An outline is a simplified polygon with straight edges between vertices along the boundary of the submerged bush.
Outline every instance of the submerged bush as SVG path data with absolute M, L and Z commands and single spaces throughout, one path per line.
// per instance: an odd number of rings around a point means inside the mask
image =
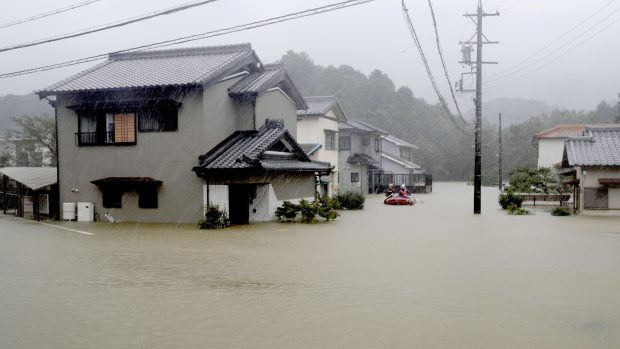
M 514 191 L 510 190 L 509 189 L 506 193 L 500 194 L 499 199 L 499 204 L 501 205 L 502 209 L 507 209 L 512 205 L 513 205 L 519 208 L 521 207 L 523 199 L 522 197 L 514 194 Z
M 327 221 L 335 219 L 340 215 L 334 211 L 329 197 L 323 197 L 312 202 L 302 199 L 299 204 L 294 204 L 288 201 L 284 201 L 282 206 L 277 208 L 275 214 L 279 221 L 286 222 L 299 221 L 303 223 L 317 223 L 316 215 L 318 215 Z
M 555 207 L 551 212 L 551 215 L 556 216 L 570 216 L 571 214 L 571 210 L 567 207 L 561 206 L 557 206 L 559 207 Z
M 507 207 L 508 214 L 513 215 L 529 215 L 530 213 L 531 212 L 518 206 L 514 204 L 512 204 Z
M 215 205 L 209 205 L 205 214 L 205 218 L 198 222 L 199 229 L 221 229 L 230 226 L 230 222 L 226 211 L 219 209 L 219 206 Z
M 346 192 L 341 194 L 336 195 L 336 198 L 340 204 L 342 209 L 357 210 L 363 209 L 364 205 L 365 199 L 364 195 L 354 192 Z

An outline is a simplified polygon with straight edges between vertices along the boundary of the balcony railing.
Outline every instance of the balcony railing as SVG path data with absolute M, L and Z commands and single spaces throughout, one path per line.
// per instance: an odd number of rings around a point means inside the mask
M 125 145 L 129 145 L 136 144 L 136 141 L 128 142 L 115 142 L 115 135 L 113 131 L 101 133 L 97 132 L 81 132 L 75 133 L 75 137 L 76 145 L 81 146 L 104 145 L 118 145 L 120 144 Z

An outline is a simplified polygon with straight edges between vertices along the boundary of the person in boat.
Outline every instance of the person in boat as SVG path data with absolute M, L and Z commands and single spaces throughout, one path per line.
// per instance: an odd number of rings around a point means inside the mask
M 390 197 L 394 196 L 396 193 L 396 191 L 394 187 L 394 184 L 390 183 L 388 186 L 387 190 L 385 192 L 385 196 L 389 198 Z
M 400 197 L 408 198 L 412 198 L 412 195 L 410 191 L 408 190 L 404 184 L 403 183 L 400 187 L 400 189 L 398 195 Z

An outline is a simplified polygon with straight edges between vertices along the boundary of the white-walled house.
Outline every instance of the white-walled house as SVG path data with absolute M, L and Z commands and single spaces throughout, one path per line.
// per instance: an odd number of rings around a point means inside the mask
M 539 133 L 534 136 L 534 142 L 537 142 L 538 146 L 538 157 L 537 168 L 548 167 L 552 168 L 557 164 L 561 163 L 564 150 L 564 144 L 566 140 L 572 137 L 581 136 L 587 126 L 583 124 L 575 124 L 573 125 L 559 125 Z
M 334 171 L 327 177 L 321 177 L 321 193 L 327 193 L 331 195 L 338 190 L 338 170 L 339 166 L 338 151 L 338 123 L 347 122 L 347 117 L 335 96 L 312 96 L 303 98 L 308 108 L 304 110 L 297 110 L 297 140 L 302 148 L 308 155 L 313 160 L 329 163 L 334 167 Z
M 413 150 L 417 149 L 417 146 L 391 135 L 386 135 L 382 137 L 382 150 L 381 154 L 382 158 L 382 169 L 385 174 L 415 174 L 423 172 L 420 166 L 412 162 L 412 154 Z
M 575 211 L 585 215 L 608 216 L 620 216 L 620 125 L 601 127 L 587 126 L 581 137 L 575 137 L 566 141 L 563 153 L 562 167 L 570 169 L 562 171 L 565 174 L 572 174 L 573 178 L 570 182 L 574 187 L 573 194 Z

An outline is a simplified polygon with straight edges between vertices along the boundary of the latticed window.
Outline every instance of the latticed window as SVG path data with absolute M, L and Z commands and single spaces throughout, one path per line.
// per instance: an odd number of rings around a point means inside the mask
M 584 188 L 584 209 L 607 209 L 609 205 L 608 194 L 608 188 Z
M 341 136 L 343 137 L 339 137 L 339 149 L 342 150 L 350 150 L 351 148 L 351 138 L 348 136 Z
M 336 132 L 327 130 L 325 132 L 325 149 L 328 150 L 335 150 L 336 148 Z
M 359 182 L 360 180 L 359 173 L 355 172 L 352 172 L 351 175 L 351 182 L 354 183 Z

